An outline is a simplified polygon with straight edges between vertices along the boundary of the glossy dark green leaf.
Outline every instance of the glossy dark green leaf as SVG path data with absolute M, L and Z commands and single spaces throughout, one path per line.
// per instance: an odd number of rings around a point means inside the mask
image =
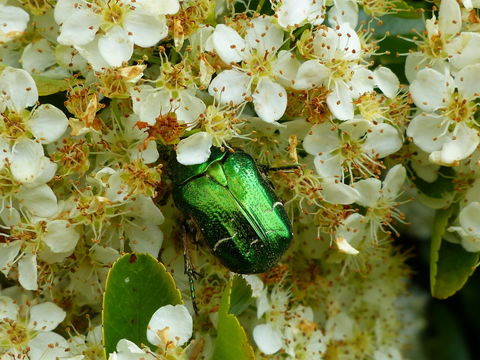
M 247 360 L 256 359 L 252 348 L 248 341 L 245 331 L 240 324 L 238 320 L 234 315 L 230 313 L 232 292 L 232 282 L 228 283 L 222 297 L 221 304 L 218 316 L 217 334 L 217 338 L 212 356 L 212 360 L 230 360 L 234 358 L 236 360 Z
M 451 219 L 455 214 L 455 206 L 452 206 L 447 209 L 437 211 L 435 218 L 431 244 L 430 259 L 430 283 L 432 296 L 443 299 L 452 295 L 462 288 L 468 278 L 473 272 L 478 261 L 479 254 L 468 252 L 459 244 L 454 244 L 444 240 L 443 237 Z
M 452 296 L 463 287 L 469 277 L 473 272 L 478 262 L 479 257 L 478 253 L 467 252 L 461 245 L 451 243 L 447 241 L 442 241 L 438 256 L 437 270 L 435 279 L 432 288 L 432 296 L 442 299 Z
M 146 331 L 148 323 L 152 315 L 158 308 L 170 304 L 182 304 L 181 294 L 176 287 L 173 279 L 162 264 L 148 254 L 126 254 L 116 261 L 109 272 L 104 296 L 102 317 L 104 346 L 107 354 L 115 351 L 117 343 L 120 339 L 127 339 L 137 344 L 147 344 Z

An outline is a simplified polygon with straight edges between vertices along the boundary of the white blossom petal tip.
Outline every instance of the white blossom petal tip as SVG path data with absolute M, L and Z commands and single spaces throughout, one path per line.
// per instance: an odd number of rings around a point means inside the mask
M 211 148 L 213 139 L 211 134 L 204 132 L 198 132 L 179 142 L 176 149 L 177 155 L 177 161 L 184 165 L 193 165 L 202 163 L 206 161 L 209 157 L 211 152 L 210 148 Z
M 166 344 L 166 342 L 173 342 L 177 346 L 182 346 L 191 338 L 193 330 L 193 321 L 191 316 L 187 309 L 184 305 L 167 305 L 158 309 L 152 316 L 147 328 L 147 338 L 152 344 L 157 345 Z

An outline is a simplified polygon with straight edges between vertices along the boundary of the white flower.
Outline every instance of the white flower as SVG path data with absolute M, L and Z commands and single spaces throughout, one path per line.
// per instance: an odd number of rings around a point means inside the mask
M 67 128 L 68 122 L 66 115 L 60 110 L 54 106 L 49 104 L 41 105 L 33 110 L 30 114 L 23 109 L 35 105 L 38 100 L 38 91 L 35 82 L 30 74 L 25 70 L 6 67 L 0 75 L 0 111 L 2 112 L 7 109 L 14 114 L 5 114 L 6 117 L 12 116 L 11 122 L 24 121 L 26 126 L 35 138 L 44 144 L 48 144 L 57 140 L 63 135 Z M 21 142 L 27 139 L 20 139 Z
M 276 73 L 282 73 L 282 68 L 288 65 L 288 58 L 279 63 L 276 58 L 276 53 L 282 44 L 283 40 L 283 31 L 266 17 L 259 17 L 252 20 L 244 39 L 232 28 L 222 24 L 217 25 L 209 41 L 212 47 L 226 65 L 241 62 L 241 65 L 236 65 L 230 70 L 225 70 L 214 78 L 209 87 L 209 93 L 214 96 L 221 104 L 228 104 L 239 105 L 251 97 L 256 111 L 259 117 L 266 122 L 273 122 L 279 120 L 284 114 L 287 104 L 287 93 L 283 86 L 276 82 Z M 284 76 L 291 72 L 285 71 Z
M 0 4 L 0 43 L 5 43 L 13 40 L 18 37 L 22 35 L 26 28 L 29 20 L 29 16 L 27 12 L 22 9 L 22 8 L 14 6 L 6 5 L 6 1 L 2 1 Z
M 119 67 L 124 62 L 128 61 L 133 53 L 134 44 L 143 47 L 151 47 L 167 36 L 168 32 L 166 14 L 174 14 L 180 9 L 178 0 L 165 0 L 133 1 L 127 0 L 117 1 L 113 7 L 107 0 L 93 3 L 84 3 L 73 0 L 59 0 L 55 7 L 55 20 L 60 26 L 60 34 L 57 41 L 63 45 L 73 45 L 93 66 L 95 70 L 99 70 L 103 67 L 107 66 Z
M 6 296 L 0 296 L 0 342 L 2 345 L 3 354 L 28 354 L 28 359 L 33 360 L 55 360 L 69 355 L 68 343 L 63 337 L 57 334 L 52 331 L 65 319 L 66 313 L 59 307 L 51 302 L 46 302 L 28 307 L 30 305 L 24 304 L 19 305 L 10 298 Z
M 379 229 L 385 233 L 392 229 L 391 221 L 395 220 L 402 221 L 402 216 L 397 208 L 399 204 L 395 199 L 401 194 L 403 184 L 406 178 L 406 170 L 402 165 L 398 164 L 391 168 L 385 177 L 383 182 L 378 179 L 372 178 L 361 180 L 351 185 L 359 192 L 360 197 L 356 202 L 360 205 L 367 208 L 367 212 L 365 217 L 370 227 L 370 238 L 377 242 L 377 233 Z
M 326 102 L 333 115 L 340 120 L 347 120 L 353 118 L 354 112 L 353 100 L 366 92 L 371 92 L 376 85 L 382 90 L 386 89 L 386 93 L 391 94 L 391 90 L 395 85 L 391 83 L 399 80 L 391 74 L 386 78 L 381 71 L 377 76 L 360 63 L 363 53 L 360 39 L 357 34 L 349 25 L 345 23 L 335 28 L 324 28 L 319 30 L 314 34 L 313 47 L 313 52 L 315 59 L 305 61 L 299 68 L 295 79 L 294 88 L 300 90 L 305 90 L 324 85 L 330 92 L 327 97 Z
M 177 121 L 181 124 L 186 124 L 188 130 L 192 129 L 197 123 L 199 116 L 205 111 L 206 107 L 205 103 L 200 99 L 194 95 L 194 91 L 190 90 L 181 90 L 171 91 L 164 88 L 154 88 L 147 85 L 142 85 L 131 90 L 131 94 L 134 112 L 138 115 L 140 121 L 150 125 L 155 125 L 157 117 L 166 116 L 170 113 L 173 113 Z
M 430 160 L 435 163 L 443 165 L 453 165 L 472 154 L 479 143 L 479 134 L 474 116 L 477 108 L 476 100 L 480 91 L 480 64 L 468 66 L 459 71 L 454 78 L 447 72 L 441 73 L 433 69 L 424 69 L 418 72 L 416 79 L 412 82 L 410 89 L 413 99 L 418 108 L 424 111 L 416 116 L 408 126 L 407 135 L 413 138 L 414 143 L 424 151 L 430 153 Z
M 170 343 L 177 347 L 183 345 L 191 338 L 193 330 L 193 320 L 187 309 L 184 305 L 167 305 L 158 309 L 152 316 L 147 327 L 147 338 L 150 343 L 159 346 L 168 346 Z
M 457 40 L 455 45 L 450 45 L 460 31 L 462 26 L 460 7 L 456 0 L 442 0 L 440 4 L 439 15 L 438 21 L 434 14 L 431 19 L 426 19 L 426 25 L 427 35 L 423 41 L 419 43 L 423 52 L 412 52 L 407 55 L 405 67 L 405 73 L 409 82 L 412 82 L 418 72 L 427 66 L 432 67 L 440 71 L 444 70 L 446 66 L 446 61 L 452 58 L 463 57 L 460 47 L 465 46 L 475 53 L 477 48 L 464 42 L 461 45 Z
M 102 325 L 98 325 L 88 330 L 88 334 L 86 336 L 82 335 L 77 335 L 72 337 L 68 340 L 72 355 L 75 354 L 80 354 L 76 356 L 79 356 L 67 360 L 77 360 L 84 359 L 83 354 L 103 354 L 104 350 L 102 342 Z
M 395 152 L 401 148 L 402 142 L 399 132 L 392 126 L 385 123 L 373 124 L 363 119 L 353 119 L 344 122 L 337 126 L 327 122 L 312 127 L 310 131 L 305 137 L 303 144 L 305 151 L 315 156 L 314 163 L 317 172 L 321 177 L 330 182 L 341 181 L 345 178 L 345 173 L 352 174 L 354 169 L 369 175 L 369 166 L 375 163 L 375 159 L 385 157 Z

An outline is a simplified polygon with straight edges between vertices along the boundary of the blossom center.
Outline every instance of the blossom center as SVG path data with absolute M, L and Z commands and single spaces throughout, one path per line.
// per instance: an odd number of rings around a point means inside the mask
M 448 106 L 445 111 L 445 115 L 456 122 L 468 121 L 472 119 L 475 113 L 477 104 L 464 98 L 459 92 L 454 93 Z
M 249 76 L 255 75 L 259 77 L 265 76 L 269 76 L 272 68 L 272 58 L 268 51 L 264 53 L 260 53 L 256 50 L 252 50 L 251 57 L 247 60 L 243 60 L 243 68 Z
M 2 319 L 2 323 L 0 326 L 0 348 L 14 348 L 19 349 L 25 346 L 29 342 L 30 338 L 27 327 L 11 319 Z
M 111 0 L 107 2 L 106 6 L 102 6 L 102 15 L 104 22 L 112 26 L 117 25 L 123 23 L 124 18 L 129 9 L 122 1 L 116 0 Z

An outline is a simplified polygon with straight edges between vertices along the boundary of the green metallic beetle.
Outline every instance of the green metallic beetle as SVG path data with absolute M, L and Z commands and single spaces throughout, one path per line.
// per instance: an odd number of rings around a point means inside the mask
M 194 221 L 214 254 L 223 264 L 233 272 L 247 274 L 266 272 L 276 264 L 288 247 L 293 237 L 291 225 L 284 207 L 275 194 L 269 182 L 258 168 L 251 156 L 239 150 L 232 152 L 223 152 L 217 148 L 212 148 L 211 155 L 206 162 L 197 165 L 185 166 L 173 160 L 170 166 L 174 186 L 173 198 L 177 208 Z

